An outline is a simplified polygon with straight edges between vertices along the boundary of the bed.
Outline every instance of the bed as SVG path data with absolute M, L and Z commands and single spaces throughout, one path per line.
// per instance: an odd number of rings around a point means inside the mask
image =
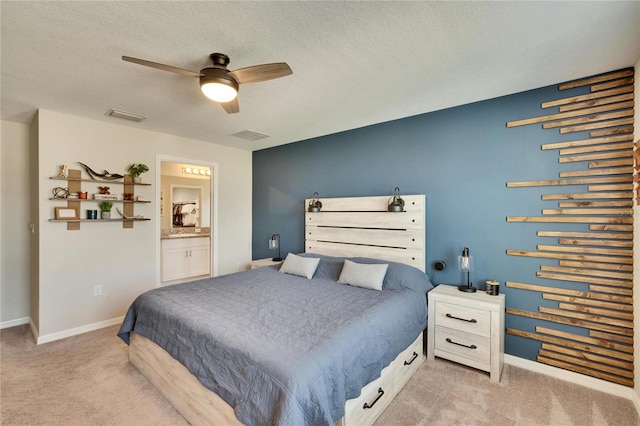
M 424 359 L 422 332 L 426 327 L 426 292 L 432 287 L 424 271 L 424 196 L 405 196 L 406 212 L 386 213 L 387 197 L 361 197 L 323 200 L 322 212 L 305 214 L 306 253 L 288 256 L 283 266 L 271 266 L 210 279 L 156 289 L 139 296 L 129 310 L 118 334 L 130 345 L 130 360 L 191 424 L 254 424 L 258 425 L 345 424 L 370 424 L 398 392 Z M 375 269 L 383 291 L 366 288 Z M 310 279 L 307 270 L 294 267 L 316 262 Z M 348 284 L 337 283 L 345 277 Z

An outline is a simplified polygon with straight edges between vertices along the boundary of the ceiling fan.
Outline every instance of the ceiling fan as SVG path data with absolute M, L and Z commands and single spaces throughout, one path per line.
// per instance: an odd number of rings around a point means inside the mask
M 218 53 L 212 53 L 210 57 L 214 65 L 202 69 L 198 72 L 188 70 L 172 66 L 122 55 L 122 60 L 187 76 L 199 78 L 201 91 L 210 99 L 220 103 L 226 112 L 230 114 L 239 112 L 239 107 L 237 96 L 240 84 L 245 84 L 265 81 L 282 77 L 292 74 L 291 68 L 284 62 L 265 64 L 247 67 L 231 71 L 227 69 L 229 58 L 226 54 Z

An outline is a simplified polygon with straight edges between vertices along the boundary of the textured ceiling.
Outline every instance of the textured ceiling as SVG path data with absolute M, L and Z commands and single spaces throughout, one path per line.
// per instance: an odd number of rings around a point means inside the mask
M 252 150 L 260 149 L 527 90 L 633 65 L 640 57 L 640 2 L 221 2 L 93 2 L 5 1 L 0 2 L 1 24 L 1 119 L 28 123 L 39 108 Z M 122 54 L 197 71 L 209 64 L 209 53 L 224 52 L 231 57 L 230 70 L 263 63 L 285 61 L 293 68 L 293 76 L 240 87 L 240 114 L 229 115 L 199 92 L 198 80 L 121 61 Z M 105 116 L 110 107 L 150 117 L 140 124 Z M 251 142 L 230 135 L 245 129 L 267 134 L 271 137 Z

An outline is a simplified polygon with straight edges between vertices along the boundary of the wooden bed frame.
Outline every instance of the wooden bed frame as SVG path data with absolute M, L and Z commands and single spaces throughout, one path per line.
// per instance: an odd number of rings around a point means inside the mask
M 425 272 L 425 195 L 409 195 L 401 197 L 405 200 L 405 211 L 397 213 L 387 212 L 387 205 L 390 197 L 357 197 L 322 199 L 323 206 L 321 212 L 306 212 L 306 208 L 310 200 L 305 200 L 305 216 L 306 252 L 338 256 L 350 256 L 371 257 L 408 264 Z M 192 425 L 240 425 L 231 406 L 213 392 L 203 386 L 185 367 L 152 341 L 135 333 L 131 333 L 129 360 Z M 381 377 L 365 386 L 360 397 L 347 401 L 345 408 L 345 418 L 339 420 L 335 425 L 371 424 L 384 409 L 424 360 L 423 338 L 422 334 L 384 369 Z M 375 404 L 379 401 L 377 408 L 359 413 L 354 412 Z M 383 399 L 384 389 L 392 389 Z

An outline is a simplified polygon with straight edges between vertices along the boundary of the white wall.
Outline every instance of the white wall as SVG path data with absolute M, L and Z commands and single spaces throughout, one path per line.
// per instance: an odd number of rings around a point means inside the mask
M 0 153 L 0 305 L 0 325 L 4 327 L 25 323 L 29 315 L 29 189 L 29 127 L 23 124 L 1 121 Z
M 66 186 L 66 182 L 48 179 L 57 174 L 60 163 L 79 169 L 78 160 L 97 170 L 124 173 L 126 166 L 132 162 L 148 164 L 151 170 L 143 176 L 143 181 L 154 185 L 147 187 L 136 187 L 136 195 L 142 195 L 151 200 L 156 200 L 155 173 L 156 155 L 164 155 L 203 159 L 218 163 L 218 246 L 221 250 L 217 257 L 219 274 L 235 272 L 247 266 L 251 259 L 251 208 L 252 152 L 200 141 L 81 118 L 41 109 L 37 119 L 38 145 L 38 178 L 31 189 L 37 191 L 38 208 L 35 222 L 37 241 L 39 245 L 38 274 L 34 274 L 39 288 L 39 321 L 35 324 L 41 341 L 45 341 L 104 325 L 120 318 L 137 295 L 154 287 L 156 282 L 156 251 L 160 243 L 156 233 L 160 218 L 156 204 L 136 204 L 135 213 L 150 217 L 152 221 L 135 223 L 133 229 L 122 229 L 122 222 L 106 223 L 82 223 L 80 231 L 67 231 L 65 223 L 51 223 L 55 206 L 65 206 L 64 202 L 50 201 L 52 187 Z M 29 293 L 29 279 L 23 274 L 16 286 L 10 288 L 2 276 L 3 304 Z M 5 226 L 8 222 L 4 177 L 6 161 L 3 156 L 2 264 L 6 267 Z M 38 316 L 26 311 L 22 300 L 22 310 L 11 315 L 3 313 L 2 320 L 7 321 L 26 314 Z M 28 254 L 23 251 L 14 261 L 28 272 Z M 17 202 L 28 205 L 29 188 L 22 188 L 23 194 L 18 194 Z M 13 229 L 21 246 L 28 245 L 28 231 L 23 234 Z M 8 124 L 7 129 L 17 127 L 13 132 L 25 139 L 25 127 Z M 103 285 L 103 296 L 93 297 L 93 286 Z M 90 192 L 98 185 L 82 182 L 83 188 Z M 112 193 L 121 193 L 122 185 L 112 184 Z M 82 214 L 91 204 L 82 203 Z M 3 121 L 3 154 L 5 126 Z M 19 157 L 24 161 L 25 150 Z

